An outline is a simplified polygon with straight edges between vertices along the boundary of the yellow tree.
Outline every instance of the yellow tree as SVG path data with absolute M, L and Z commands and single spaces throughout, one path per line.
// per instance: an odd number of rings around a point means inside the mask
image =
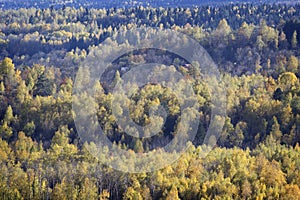
M 288 59 L 287 67 L 287 71 L 295 73 L 297 73 L 299 64 L 299 61 L 297 57 L 293 55 L 291 55 Z
M 2 125 L 0 127 L 0 134 L 4 139 L 8 139 L 12 136 L 13 132 L 13 130 L 11 126 L 14 121 L 15 121 L 15 117 L 13 115 L 13 110 L 11 106 L 9 105 L 7 108 L 6 112 L 4 116 L 4 118 L 1 122 Z
M 297 83 L 298 81 L 297 77 L 294 73 L 290 72 L 284 72 L 286 73 L 282 73 L 279 77 L 278 80 L 280 85 L 284 91 L 288 91 L 292 89 Z
M 50 152 L 52 153 L 54 159 L 58 158 L 59 157 L 65 158 L 69 158 L 73 156 L 77 153 L 77 148 L 74 144 L 70 144 L 69 141 L 69 137 L 70 131 L 67 126 L 60 126 L 58 130 L 59 131 L 56 131 L 54 136 L 53 136 L 51 144 L 51 148 Z
M 294 31 L 292 37 L 291 44 L 292 48 L 296 48 L 298 43 L 297 38 L 297 31 Z

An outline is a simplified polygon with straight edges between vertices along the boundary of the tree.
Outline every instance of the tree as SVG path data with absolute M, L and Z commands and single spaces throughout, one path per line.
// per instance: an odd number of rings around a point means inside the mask
M 292 184 L 287 184 L 285 187 L 285 194 L 282 196 L 283 200 L 295 199 L 299 199 L 300 195 L 300 190 L 298 185 Z
M 294 114 L 300 113 L 300 97 L 298 96 L 296 96 L 292 99 L 291 106 Z
M 134 188 L 130 187 L 129 186 L 124 194 L 123 199 L 126 200 L 142 200 L 142 197 L 140 193 L 136 191 L 135 190 Z
M 284 91 L 288 91 L 292 89 L 296 84 L 298 80 L 296 75 L 294 73 L 290 72 L 286 72 L 282 74 L 281 74 L 278 79 L 279 82 L 282 87 L 282 88 Z
M 34 93 L 34 95 L 45 96 L 49 96 L 55 93 L 56 87 L 53 79 L 48 78 L 45 72 L 40 76 L 39 75 L 37 82 L 35 86 Z
M 273 97 L 276 101 L 277 100 L 281 101 L 283 99 L 284 95 L 284 94 L 281 89 L 282 88 L 278 88 L 274 91 L 273 96 Z
M 259 35 L 259 37 L 258 35 L 256 41 L 256 45 L 258 49 L 258 50 L 262 51 L 262 49 L 266 46 L 262 38 L 263 37 Z
M 5 121 L 8 125 L 12 123 L 14 120 L 15 119 L 13 115 L 13 110 L 10 104 L 7 108 L 3 121 L 5 124 Z
M 226 142 L 228 142 L 228 139 L 233 135 L 235 130 L 233 124 L 232 126 L 231 119 L 228 117 L 226 117 L 225 121 L 221 135 L 221 136 L 219 141 L 222 146 L 227 146 Z
M 249 40 L 250 39 L 252 34 L 255 27 L 253 24 L 248 25 L 246 22 L 243 22 L 241 26 L 238 31 L 238 34 L 243 37 L 241 38 L 242 42 L 245 42 L 245 40 Z
M 4 119 L 1 121 L 2 125 L 0 127 L 0 134 L 4 139 L 8 139 L 12 136 L 13 132 L 13 128 L 11 126 L 14 121 L 15 121 L 15 117 L 13 115 L 13 111 L 11 105 L 9 105 L 6 110 L 6 112 L 4 116 Z
M 3 81 L 5 90 L 9 97 L 13 98 L 12 95 L 13 97 L 12 93 L 15 88 L 17 85 L 16 79 L 15 76 L 15 67 L 11 59 L 9 58 L 5 58 L 0 64 L 0 82 Z
M 134 151 L 137 153 L 143 153 L 144 151 L 143 144 L 141 140 L 139 139 L 137 139 L 134 146 Z
M 8 139 L 12 136 L 13 132 L 12 128 L 6 123 L 8 122 L 4 122 L 3 125 L 0 126 L 0 134 L 3 139 Z
M 291 72 L 296 73 L 298 72 L 298 68 L 299 64 L 298 58 L 293 55 L 291 55 L 288 60 L 287 67 L 287 71 Z
M 3 82 L 0 82 L 0 93 L 3 94 L 5 90 L 5 88 Z
M 21 81 L 21 82 L 17 88 L 17 97 L 19 104 L 22 104 L 30 99 L 29 91 L 28 90 L 25 84 L 25 81 Z
M 291 124 L 293 117 L 292 109 L 289 103 L 287 106 L 283 107 L 280 113 L 280 117 L 279 115 L 278 119 L 281 125 L 281 127 L 283 131 L 287 129 L 289 129 L 290 126 L 289 125 Z
M 64 184 L 60 184 L 58 183 L 54 186 L 53 190 L 51 194 L 51 198 L 56 199 L 67 200 L 67 195 L 65 194 L 64 187 L 63 188 Z
M 0 163 L 7 162 L 8 162 L 10 158 L 12 153 L 11 149 L 6 141 L 1 139 L 0 137 Z
M 280 168 L 280 164 L 274 160 L 271 162 L 267 161 L 265 166 L 262 166 L 261 172 L 259 174 L 260 178 L 261 176 L 261 181 L 267 185 L 268 186 L 274 187 L 282 185 L 284 185 L 286 182 L 284 175 Z
M 271 47 L 272 44 L 276 50 L 278 47 L 278 32 L 277 30 L 273 28 L 268 26 L 265 20 L 262 20 L 259 26 L 259 33 L 262 37 L 262 41 L 263 39 L 264 43 L 268 45 L 268 47 Z
M 110 194 L 107 190 L 103 190 L 100 195 L 100 200 L 109 200 Z
M 36 126 L 35 128 L 35 124 L 34 121 L 30 121 L 32 122 L 28 122 L 23 129 L 27 136 L 32 136 L 34 134 Z
M 273 139 L 274 137 L 275 141 L 279 142 L 281 141 L 282 133 L 280 129 L 280 126 L 276 117 L 274 115 L 272 122 L 273 120 L 273 123 L 270 134 L 272 137 Z
M 119 71 L 117 70 L 115 74 L 113 82 L 111 86 L 114 87 L 117 85 L 115 84 L 121 84 L 120 80 L 121 81 L 122 81 L 121 76 Z
M 292 37 L 291 44 L 292 48 L 296 48 L 298 43 L 297 40 L 297 31 L 294 31 Z
M 231 146 L 241 146 L 243 142 L 244 138 L 244 135 L 247 129 L 247 123 L 245 122 L 239 122 L 236 126 L 234 132 L 231 133 L 233 134 L 229 136 L 229 139 Z
M 94 182 L 89 179 L 90 178 L 85 178 L 82 184 L 81 185 L 81 186 L 78 198 L 83 200 L 98 199 L 97 196 L 98 196 L 97 193 L 97 188 Z
M 170 191 L 168 192 L 166 196 L 166 200 L 180 200 L 179 196 L 178 195 L 178 191 L 176 187 L 177 186 L 172 186 Z
M 297 134 L 296 125 L 293 125 L 291 129 L 289 134 L 284 134 L 282 139 L 283 143 L 290 145 L 294 145 L 295 138 Z
M 251 185 L 247 179 L 242 185 L 242 197 L 245 199 L 247 199 L 251 197 L 252 192 Z
M 16 159 L 22 163 L 28 164 L 28 161 L 30 161 L 31 154 L 33 153 L 34 146 L 37 150 L 37 144 L 33 142 L 31 138 L 30 137 L 26 137 L 24 132 L 19 132 L 17 141 L 15 142 L 14 149 L 16 155 Z
M 227 21 L 226 19 L 222 19 L 219 23 L 217 28 L 215 34 L 221 37 L 224 36 L 228 36 L 231 32 L 232 31 L 230 26 L 229 26 Z
M 2 77 L 3 80 L 3 78 L 8 76 L 14 74 L 14 71 L 15 67 L 12 61 L 12 59 L 5 57 L 7 58 L 4 58 L 0 64 L 0 81 Z
M 69 137 L 68 137 L 71 131 L 69 130 L 67 126 L 60 126 L 58 130 L 59 131 L 56 131 L 54 136 L 53 136 L 51 144 L 51 151 L 55 159 L 59 157 L 61 157 L 65 159 L 67 158 L 71 158 L 73 155 L 77 153 L 77 147 L 73 144 L 69 144 Z

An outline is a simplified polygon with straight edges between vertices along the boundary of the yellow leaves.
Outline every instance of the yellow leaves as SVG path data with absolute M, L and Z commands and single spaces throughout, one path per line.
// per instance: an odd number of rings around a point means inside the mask
M 69 139 L 68 137 L 70 133 L 70 131 L 67 126 L 61 126 L 52 139 L 51 150 L 53 156 L 57 158 L 57 157 L 61 156 L 66 158 L 67 157 L 69 158 L 77 153 L 77 147 L 73 144 L 69 144 Z
M 110 196 L 110 195 L 109 191 L 105 189 L 105 190 L 102 191 L 99 197 L 100 197 L 100 200 L 108 200 Z
M 289 184 L 285 186 L 285 195 L 283 195 L 282 199 L 285 200 L 293 199 L 296 200 L 300 200 L 300 191 L 299 186 L 294 184 L 290 184 L 289 186 Z
M 216 30 L 216 34 L 219 36 L 226 36 L 230 34 L 231 32 L 231 28 L 228 24 L 226 19 L 222 19 L 219 23 L 219 24 Z
M 285 174 L 281 171 L 280 165 L 277 161 L 273 160 L 272 162 L 268 161 L 264 156 L 259 156 L 257 162 L 257 166 L 258 174 L 262 183 L 266 184 L 266 186 L 271 187 L 269 186 L 274 187 L 284 185 L 286 182 L 285 178 Z
M 26 137 L 24 132 L 19 132 L 18 139 L 15 144 L 15 152 L 16 156 L 21 162 L 28 161 L 30 157 L 31 153 L 31 150 L 36 143 L 34 143 L 30 137 Z
M 0 64 L 0 75 L 8 75 L 14 71 L 14 65 L 12 61 L 12 59 L 5 57 L 7 58 L 4 58 Z
M 132 187 L 128 187 L 130 188 L 127 188 L 127 190 L 124 194 L 123 199 L 126 200 L 142 200 L 142 197 L 140 193 L 135 191 Z
M 10 124 L 14 119 L 13 112 L 13 110 L 10 104 L 7 108 L 4 118 L 4 122 L 7 122 L 5 123 Z
M 67 200 L 67 196 L 65 195 L 64 194 L 63 188 L 62 184 L 56 184 L 52 192 L 52 195 L 51 195 L 53 199 Z
M 298 82 L 298 80 L 295 74 L 291 72 L 285 72 L 280 75 L 278 79 L 279 83 L 284 90 L 286 91 L 292 89 Z
M 205 194 L 207 191 L 207 183 L 205 183 L 202 185 L 201 192 Z
M 297 37 L 297 33 L 296 29 L 293 33 L 291 42 L 292 48 L 296 48 L 298 43 Z
M 255 27 L 253 24 L 249 25 L 245 22 L 243 22 L 239 30 L 238 29 L 238 33 L 239 35 L 243 35 L 243 36 L 247 38 L 245 39 L 250 39 L 250 38 Z
M 243 184 L 242 187 L 242 196 L 245 198 L 250 197 L 252 193 L 252 190 L 251 185 L 247 179 Z
M 11 137 L 13 133 L 12 128 L 6 123 L 8 122 L 4 122 L 2 126 L 0 126 L 0 136 L 5 139 L 7 139 Z
M 20 103 L 22 103 L 26 102 L 31 99 L 31 95 L 30 97 L 28 90 L 26 86 L 25 81 L 20 80 L 22 81 L 19 82 L 19 86 L 17 88 L 17 99 L 18 99 Z
M 283 108 L 281 113 L 280 114 L 281 123 L 283 127 L 288 126 L 290 122 L 293 117 L 293 114 L 292 109 L 290 105 L 288 105 Z
M 0 163 L 5 162 L 7 161 L 8 157 L 7 153 L 1 149 L 0 150 Z
M 293 55 L 291 55 L 288 60 L 287 66 L 287 70 L 290 72 L 296 73 L 298 70 L 299 65 L 299 61 L 297 57 Z
M 180 200 L 179 196 L 178 195 L 178 191 L 176 187 L 177 186 L 172 186 L 171 190 L 168 192 L 167 191 L 166 200 Z
M 18 31 L 20 28 L 20 24 L 16 22 L 14 22 L 10 24 L 9 27 L 10 30 Z
M 5 141 L 0 138 L 0 163 L 2 162 L 6 162 L 8 159 L 11 152 L 11 150 L 6 141 Z
M 164 177 L 162 173 L 160 172 L 162 171 L 158 171 L 155 173 L 156 177 L 155 176 L 157 183 L 161 185 L 163 183 Z

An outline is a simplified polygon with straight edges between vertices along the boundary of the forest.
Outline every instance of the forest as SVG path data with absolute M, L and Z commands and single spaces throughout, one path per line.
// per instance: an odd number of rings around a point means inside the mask
M 0 15 L 0 170 L 0 199 L 168 199 L 172 200 L 181 199 L 300 199 L 300 193 L 300 20 L 300 4 L 241 4 L 214 6 L 162 8 L 143 7 L 98 9 L 81 7 L 77 8 L 68 7 L 39 9 L 35 8 L 26 8 L 1 10 Z M 226 116 L 215 116 L 222 126 L 220 135 L 210 151 L 203 141 L 212 121 L 212 110 L 215 106 L 209 88 L 202 82 L 194 79 L 198 71 L 185 61 L 163 51 L 144 50 L 128 54 L 116 61 L 103 79 L 96 82 L 92 89 L 98 91 L 92 103 L 96 105 L 97 110 L 93 113 L 107 137 L 118 148 L 128 151 L 129 155 L 124 171 L 113 169 L 100 159 L 91 154 L 91 150 L 96 144 L 80 139 L 79 128 L 74 121 L 73 106 L 86 100 L 83 92 L 74 98 L 74 88 L 78 87 L 75 79 L 81 63 L 110 37 L 122 38 L 120 31 L 125 34 L 142 27 L 148 27 L 173 30 L 189 36 L 199 43 L 209 54 L 218 67 L 222 78 L 222 85 L 226 91 Z M 170 72 L 177 71 L 186 77 L 191 86 L 196 98 L 186 100 L 198 102 L 199 107 L 191 109 L 188 116 L 193 119 L 199 117 L 195 138 L 189 142 L 189 147 L 175 162 L 161 169 L 130 174 L 130 168 L 138 167 L 132 159 L 143 153 L 157 150 L 175 136 L 181 117 L 178 99 L 166 88 L 160 85 L 147 85 L 129 99 L 123 93 L 113 96 L 111 88 L 126 77 L 126 70 L 134 70 L 130 65 L 155 61 L 165 65 Z M 159 118 L 155 119 L 156 125 L 163 128 L 158 136 L 141 139 L 127 135 L 125 130 L 131 128 L 118 126 L 115 114 L 122 115 L 125 111 L 120 105 L 129 107 L 130 116 L 134 122 L 145 126 L 152 120 L 149 107 L 161 105 L 166 109 L 168 115 L 165 123 Z M 105 46 L 106 53 L 121 47 L 128 48 L 145 35 L 134 36 L 131 40 Z M 156 159 L 163 161 L 166 152 L 161 152 Z M 83 84 L 91 78 L 87 74 L 82 78 Z M 179 90 L 185 90 L 184 86 L 176 85 Z M 158 70 L 154 72 L 159 76 L 163 72 Z M 209 153 L 205 156 L 201 156 L 205 152 Z

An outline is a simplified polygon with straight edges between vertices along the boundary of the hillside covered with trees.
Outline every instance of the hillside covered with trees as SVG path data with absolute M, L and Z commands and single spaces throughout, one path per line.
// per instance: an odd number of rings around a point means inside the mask
M 231 4 L 220 6 L 206 6 L 195 8 L 157 8 L 145 7 L 98 9 L 64 7 L 60 8 L 4 10 L 0 13 L 0 176 L 0 199 L 203 199 L 300 199 L 300 70 L 299 66 L 300 48 L 300 5 L 274 4 Z M 226 115 L 220 136 L 212 150 L 204 157 L 199 156 L 209 148 L 202 144 L 211 121 L 211 110 L 214 106 L 211 95 L 204 83 L 192 80 L 196 72 L 188 63 L 163 52 L 143 51 L 126 55 L 116 63 L 107 74 L 113 74 L 93 86 L 98 92 L 93 103 L 97 104 L 96 116 L 102 128 L 111 142 L 134 155 L 158 149 L 174 137 L 176 125 L 180 120 L 180 112 L 178 100 L 168 89 L 159 85 L 148 85 L 130 99 L 121 94 L 116 97 L 111 94 L 111 87 L 125 76 L 124 69 L 130 69 L 130 63 L 139 64 L 155 60 L 167 66 L 170 71 L 177 71 L 185 76 L 192 85 L 200 109 L 190 111 L 190 117 L 199 116 L 200 120 L 196 135 L 187 151 L 173 164 L 162 169 L 143 173 L 127 173 L 112 169 L 96 158 L 88 151 L 94 144 L 83 141 L 78 134 L 73 117 L 72 105 L 81 102 L 73 96 L 76 74 L 81 62 L 110 36 L 123 38 L 119 32 L 125 33 L 140 27 L 150 27 L 175 30 L 193 38 L 206 49 L 217 65 L 222 75 L 222 83 L 226 90 Z M 151 121 L 149 108 L 154 105 L 162 104 L 168 112 L 167 120 L 158 136 L 145 139 L 130 137 L 117 124 L 112 110 L 117 108 L 117 112 L 121 114 L 126 111 L 114 103 L 114 98 L 131 108 L 130 115 L 134 122 L 145 125 Z M 129 48 L 134 44 L 130 41 L 122 41 L 107 47 L 107 52 L 122 45 Z M 136 36 L 132 41 L 138 41 L 141 36 Z M 157 125 L 162 122 L 158 118 Z

